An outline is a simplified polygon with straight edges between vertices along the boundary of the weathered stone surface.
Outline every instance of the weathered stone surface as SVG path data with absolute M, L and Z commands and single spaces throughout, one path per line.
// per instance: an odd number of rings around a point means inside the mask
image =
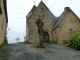
M 4 39 L 6 35 L 7 28 L 7 24 L 6 13 L 5 14 L 6 10 L 4 9 L 6 9 L 5 5 L 4 0 L 1 0 L 0 2 L 0 6 L 2 13 L 0 15 L 0 46 L 2 42 L 3 44 L 4 40 Z M 7 0 L 5 0 L 5 1 L 6 1 Z
M 61 16 L 60 16 L 58 21 L 56 25 L 55 26 L 54 30 L 53 31 L 53 37 L 55 41 L 59 44 L 65 44 L 74 34 L 74 32 L 80 31 L 80 20 L 69 7 L 66 7 L 64 10 L 64 11 Z
M 55 23 L 55 17 L 50 11 L 45 4 L 41 1 L 39 5 L 35 8 L 34 12 L 30 12 L 27 16 L 27 40 L 28 40 L 32 43 L 38 43 L 39 41 L 39 37 L 38 28 L 36 22 L 36 21 L 38 18 L 39 16 L 41 18 L 44 24 L 43 28 L 45 32 L 46 30 L 49 34 L 50 40 L 52 39 L 52 30 Z
M 74 34 L 74 32 L 80 31 L 80 20 L 76 15 L 69 7 L 65 7 L 63 13 L 57 18 L 55 18 L 55 17 L 46 6 L 42 1 L 41 1 L 39 5 L 36 7 L 35 8 L 35 9 L 30 10 L 33 12 L 30 12 L 27 16 L 27 34 L 26 32 L 27 36 L 27 40 L 28 40 L 32 43 L 40 42 L 39 41 L 39 37 L 38 28 L 36 24 L 35 23 L 38 18 L 41 18 L 44 23 L 43 27 L 44 31 L 47 31 L 49 35 L 49 40 L 55 39 L 54 40 L 59 44 L 63 44 L 67 43 L 67 42 Z M 33 10 L 35 11 L 32 11 Z

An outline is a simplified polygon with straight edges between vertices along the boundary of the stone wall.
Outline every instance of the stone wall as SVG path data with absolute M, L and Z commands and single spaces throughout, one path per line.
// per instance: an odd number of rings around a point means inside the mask
M 62 21 L 59 25 L 59 27 L 54 30 L 53 33 L 53 37 L 55 41 L 57 41 L 58 44 L 64 44 L 69 40 L 70 40 L 73 35 L 73 32 L 76 31 L 80 31 L 80 19 L 75 15 L 73 11 L 72 12 L 70 8 L 65 8 L 64 11 L 65 15 L 62 19 Z M 56 32 L 56 33 L 55 34 L 55 32 Z
M 38 28 L 36 22 L 36 20 L 40 17 L 44 23 L 43 28 L 44 30 L 48 32 L 50 36 L 49 36 L 51 41 L 52 37 L 52 30 L 55 23 L 55 17 L 46 6 L 42 1 L 41 1 L 39 5 L 38 5 L 36 9 L 32 14 L 27 20 L 27 29 L 28 31 L 27 36 L 27 40 L 31 41 L 35 43 L 37 41 L 39 41 L 39 37 Z M 32 13 L 27 14 L 30 15 Z
M 0 46 L 3 42 L 4 44 L 4 39 L 6 35 L 7 27 L 6 17 L 5 13 L 4 8 L 3 0 L 1 0 L 1 6 L 2 14 L 0 14 Z

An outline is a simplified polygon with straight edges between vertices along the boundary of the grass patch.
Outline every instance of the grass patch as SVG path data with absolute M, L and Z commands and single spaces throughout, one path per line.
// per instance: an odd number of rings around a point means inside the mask
M 30 42 L 29 41 L 25 41 L 25 42 L 22 43 L 24 44 L 30 44 Z
M 45 48 L 43 41 L 41 40 L 39 43 L 38 49 L 39 48 Z
M 53 39 L 49 41 L 51 42 L 49 43 L 56 43 Z
M 4 54 L 0 51 L 0 60 L 4 60 L 3 59 Z
M 0 49 L 1 48 L 8 45 L 7 43 L 3 43 L 0 45 Z
M 75 49 L 80 50 L 80 32 L 78 33 L 76 33 L 69 41 L 68 46 Z

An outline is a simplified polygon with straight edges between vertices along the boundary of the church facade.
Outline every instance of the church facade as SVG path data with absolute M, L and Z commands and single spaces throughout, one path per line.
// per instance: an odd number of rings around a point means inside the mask
M 76 15 L 69 7 L 65 7 L 63 12 L 59 17 L 55 17 L 43 2 L 41 1 L 37 7 L 35 6 L 33 6 L 33 7 L 26 17 L 26 29 L 27 27 L 26 32 L 26 37 L 27 39 L 26 40 L 31 43 L 39 43 L 39 39 L 40 39 L 39 35 L 38 31 L 39 33 L 38 29 L 38 25 L 37 27 L 36 21 L 38 21 L 40 19 L 43 23 L 43 35 L 42 36 L 43 42 L 47 43 L 51 41 L 52 40 L 53 40 L 59 44 L 63 44 L 67 42 L 73 34 L 71 34 L 75 31 L 80 31 L 80 27 L 79 29 L 80 25 L 80 20 Z
M 6 0 L 0 0 L 0 46 L 3 42 L 4 44 L 5 36 L 6 38 L 7 28 L 8 19 L 7 14 L 7 7 Z

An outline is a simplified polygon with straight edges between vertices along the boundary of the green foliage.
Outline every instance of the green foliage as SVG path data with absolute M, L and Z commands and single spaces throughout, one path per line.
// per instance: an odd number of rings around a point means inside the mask
M 0 60 L 3 60 L 3 55 L 4 55 L 0 50 Z
M 42 48 L 44 48 L 44 44 L 42 40 L 39 42 L 39 47 Z
M 4 43 L 8 44 L 7 40 L 7 36 L 6 38 L 5 36 Z
M 24 43 L 22 42 L 17 42 L 20 43 Z
M 8 45 L 7 43 L 2 43 L 0 46 L 1 48 Z
M 3 42 L 0 46 L 1 48 L 8 45 L 7 38 L 6 36 L 4 39 L 4 44 Z
M 43 23 L 41 23 L 39 27 L 40 27 L 41 30 L 43 27 Z
M 80 33 L 78 33 L 74 35 L 69 42 L 69 46 L 76 49 L 80 50 Z
M 0 57 L 0 60 L 2 60 L 2 57 Z
M 56 42 L 52 39 L 51 41 L 50 39 L 50 43 L 54 43 Z
M 25 41 L 24 44 L 30 44 L 30 42 L 29 41 Z

